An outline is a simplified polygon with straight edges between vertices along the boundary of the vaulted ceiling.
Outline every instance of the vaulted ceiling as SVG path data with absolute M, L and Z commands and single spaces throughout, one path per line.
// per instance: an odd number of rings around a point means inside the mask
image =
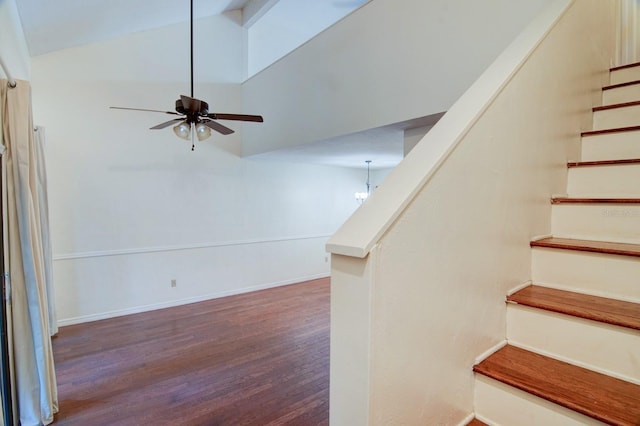
M 83 45 L 124 35 L 186 21 L 189 19 L 189 5 L 188 1 L 161 0 L 20 0 L 16 2 L 31 55 L 34 56 L 70 47 Z M 297 26 L 323 29 L 370 0 L 288 0 L 193 0 L 195 19 L 220 14 L 234 10 L 242 10 L 244 26 L 248 28 L 261 18 L 275 6 L 276 14 L 271 13 L 269 17 L 279 24 L 293 30 Z M 314 12 L 300 16 L 303 9 Z
M 72 47 L 80 46 L 186 21 L 190 18 L 188 1 L 159 0 L 18 0 L 17 4 L 30 54 L 36 56 Z M 240 9 L 244 27 L 249 28 L 261 20 L 269 20 L 280 28 L 309 38 L 370 0 L 194 0 L 194 18 L 201 18 Z M 407 124 L 337 138 L 266 155 L 280 160 L 303 161 L 352 167 L 364 167 L 364 160 L 372 158 L 381 159 L 373 167 L 392 167 L 403 158 L 403 130 Z

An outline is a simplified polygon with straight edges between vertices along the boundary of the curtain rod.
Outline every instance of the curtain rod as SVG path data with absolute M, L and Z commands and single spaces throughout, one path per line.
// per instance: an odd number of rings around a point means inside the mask
M 0 57 L 0 66 L 4 72 L 8 80 L 8 85 L 11 89 L 16 87 L 16 83 L 15 79 L 13 79 L 6 66 L 1 56 Z

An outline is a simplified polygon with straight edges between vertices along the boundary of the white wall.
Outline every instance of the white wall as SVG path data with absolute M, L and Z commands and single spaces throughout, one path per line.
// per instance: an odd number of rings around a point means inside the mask
M 618 29 L 618 56 L 616 61 L 616 65 L 624 65 L 634 63 L 640 59 L 640 0 L 619 0 L 620 4 L 620 21 Z
M 434 125 L 428 125 L 424 126 L 405 130 L 404 133 L 404 140 L 403 153 L 405 157 L 417 144 L 424 136 Z
M 306 0 L 302 2 L 298 0 L 279 0 L 273 6 L 254 23 L 248 28 L 248 76 L 251 77 L 312 38 L 366 2 L 368 0 L 351 0 L 347 2 L 340 2 L 321 0 Z
M 379 169 L 372 169 L 371 172 L 371 177 L 370 181 L 372 186 L 372 190 L 378 187 L 391 172 L 394 168 L 383 168 Z
M 608 68 L 615 54 L 615 3 L 598 0 L 559 0 L 533 23 L 459 100 L 385 180 L 369 200 L 334 235 L 327 246 L 332 250 L 331 424 L 335 425 L 459 424 L 473 412 L 473 366 L 475 359 L 505 339 L 505 293 L 531 279 L 530 239 L 550 232 L 550 197 L 566 189 L 566 161 L 579 158 L 579 134 L 590 127 L 591 107 L 600 103 L 600 88 L 608 82 Z M 553 25 L 569 3 L 572 7 Z M 384 216 L 389 210 L 399 211 L 399 215 Z
M 29 53 L 16 6 L 15 0 L 0 0 L 0 28 L 2 32 L 0 39 L 0 55 L 12 77 L 18 79 L 29 80 L 30 76 L 31 68 Z M 5 78 L 6 77 L 0 68 L 0 77 Z
M 54 268 L 58 315 L 63 324 L 99 318 L 324 276 L 329 274 L 329 263 L 323 247 L 328 237 L 357 207 L 352 194 L 361 187 L 361 173 L 345 168 L 250 161 L 239 157 L 242 129 L 240 123 L 228 123 L 237 133 L 225 137 L 215 134 L 192 152 L 188 143 L 174 136 L 170 128 L 154 131 L 147 128 L 173 117 L 160 114 L 107 109 L 109 105 L 171 110 L 178 95 L 188 93 L 188 26 L 176 25 L 78 48 L 74 48 L 33 58 L 34 121 L 46 128 Z M 243 75 L 242 27 L 225 17 L 210 17 L 196 22 L 196 96 L 208 101 L 213 112 L 242 112 L 240 83 Z M 177 279 L 177 288 L 170 288 L 170 280 Z M 200 42 L 204 40 L 221 40 L 225 43 Z
M 496 0 L 488 1 L 466 0 L 404 0 L 400 8 L 396 0 L 374 0 L 364 6 L 251 79 L 244 86 L 244 102 L 247 110 L 262 111 L 269 122 L 260 129 L 247 129 L 243 149 L 245 156 L 365 130 L 446 111 L 492 61 L 549 0 Z
M 49 54 L 34 56 L 34 79 L 60 80 L 65 81 L 115 81 L 172 82 L 179 83 L 180 93 L 189 94 L 189 84 L 190 38 L 189 21 L 153 30 L 140 32 L 106 41 L 59 51 Z M 242 83 L 244 73 L 245 31 L 239 24 L 240 12 L 229 14 L 194 20 L 194 78 L 196 82 L 232 83 L 237 84 Z M 173 97 L 165 101 L 165 108 L 173 108 Z M 215 99 L 211 99 L 210 107 L 216 107 Z M 147 103 L 143 97 L 136 102 Z M 156 110 L 164 105 L 155 105 Z M 211 40 L 222 40 L 213 44 Z

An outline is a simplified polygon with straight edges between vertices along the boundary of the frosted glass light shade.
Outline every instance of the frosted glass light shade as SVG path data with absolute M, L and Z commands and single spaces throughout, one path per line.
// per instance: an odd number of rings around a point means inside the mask
M 199 141 L 202 141 L 210 137 L 212 132 L 211 133 L 211 128 L 205 125 L 206 124 L 198 123 L 195 128 L 196 130 L 196 134 Z
M 186 140 L 190 140 L 190 136 L 191 128 L 190 124 L 185 121 L 180 123 L 174 127 L 173 128 L 174 133 L 179 137 Z

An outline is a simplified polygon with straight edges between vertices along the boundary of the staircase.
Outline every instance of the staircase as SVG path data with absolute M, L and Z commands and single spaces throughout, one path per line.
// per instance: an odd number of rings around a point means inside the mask
M 567 196 L 552 198 L 552 237 L 532 241 L 532 283 L 507 296 L 507 344 L 474 367 L 476 378 L 475 402 L 477 419 L 471 424 L 530 425 L 582 425 L 589 424 L 640 425 L 640 63 L 611 69 L 610 86 L 603 87 L 603 105 L 593 109 L 593 131 L 582 133 L 582 158 L 580 162 L 569 163 Z

